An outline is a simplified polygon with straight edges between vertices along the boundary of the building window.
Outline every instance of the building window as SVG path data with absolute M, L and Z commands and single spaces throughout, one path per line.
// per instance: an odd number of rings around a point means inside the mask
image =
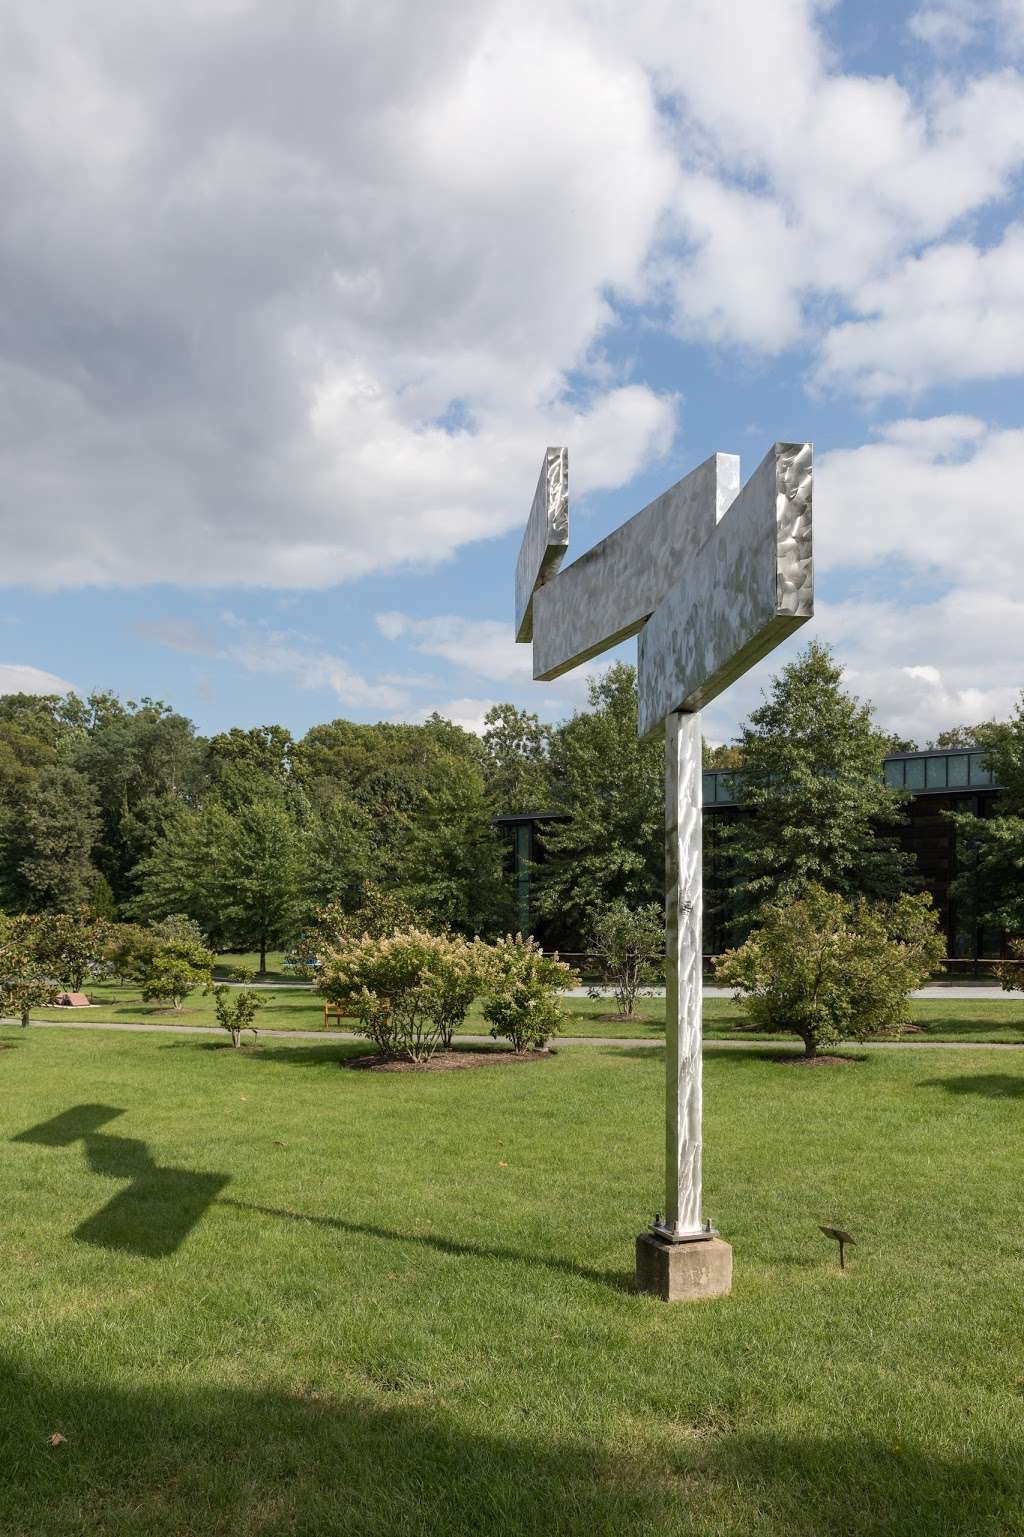
M 926 774 L 926 789 L 945 789 L 947 785 L 946 770 L 947 761 L 944 757 L 931 757 L 925 760 Z

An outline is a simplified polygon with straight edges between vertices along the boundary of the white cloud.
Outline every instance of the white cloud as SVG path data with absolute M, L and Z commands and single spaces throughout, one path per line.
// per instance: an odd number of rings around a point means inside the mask
M 908 19 L 908 30 L 914 38 L 940 50 L 957 50 L 979 41 L 989 34 L 1013 52 L 1024 47 L 1024 0 L 934 0 L 917 9 Z
M 174 651 L 218 659 L 253 673 L 286 678 L 300 689 L 331 692 L 346 707 L 390 712 L 403 709 L 409 704 L 409 689 L 423 680 L 401 678 L 389 675 L 369 680 L 341 656 L 329 651 L 317 638 L 294 630 L 278 630 L 264 624 L 252 624 L 227 611 L 219 617 L 228 638 L 212 636 L 189 620 L 171 617 L 137 623 L 135 629 L 147 638 Z
M 921 7 L 911 15 L 908 21 L 908 32 L 918 40 L 939 48 L 958 48 L 973 42 L 977 36 L 984 0 L 941 0 L 941 3 L 929 4 Z
M 380 633 L 389 640 L 407 638 L 418 652 L 442 658 L 458 668 L 488 679 L 521 682 L 532 680 L 532 647 L 515 642 L 511 621 L 477 620 L 451 615 L 417 619 L 395 612 L 376 615 L 376 624 Z
M 71 0 L 41 8 L 17 0 L 8 16 L 0 169 L 5 201 L 0 260 L 11 317 L 0 367 L 0 427 L 9 443 L 0 513 L 5 579 L 50 586 L 146 581 L 320 587 L 374 570 L 441 561 L 462 544 L 522 522 L 545 442 L 566 440 L 580 468 L 575 488 L 619 485 L 672 443 L 675 399 L 625 379 L 569 374 L 586 367 L 613 317 L 611 295 L 640 296 L 645 262 L 676 175 L 646 75 L 637 61 L 598 47 L 573 7 L 453 0 L 441 8 L 382 2 L 368 8 L 301 6 L 298 16 L 262 0 L 235 6 L 97 5 L 86 27 Z
M 1024 601 L 975 590 L 949 594 L 933 602 L 852 602 L 821 608 L 815 628 L 821 637 L 832 641 L 847 667 L 847 682 L 853 691 L 872 702 L 882 725 L 924 743 L 949 726 L 1007 717 L 1024 687 L 1021 659 L 1024 654 Z
M 985 251 L 966 241 L 935 245 L 919 257 L 912 257 L 883 279 L 864 285 L 857 296 L 857 308 L 869 317 L 834 326 L 825 339 L 818 375 L 822 381 L 851 383 L 868 397 L 920 390 L 930 385 L 1018 375 L 1024 370 L 1024 223 L 1012 225 L 998 244 Z
M 1024 430 L 996 430 L 969 416 L 895 422 L 882 430 L 880 441 L 849 450 L 835 450 L 823 456 L 816 471 L 816 560 L 821 570 L 854 568 L 936 576 L 961 589 L 1013 597 L 1020 591 L 1020 573 L 1024 566 L 1024 523 L 1018 506 L 1018 488 L 1024 481 Z
M 56 675 L 30 665 L 7 663 L 0 663 L 0 695 L 15 693 L 22 693 L 34 695 L 63 695 L 76 690 L 75 685 Z
M 482 736 L 485 730 L 485 716 L 497 701 L 490 699 L 468 697 L 452 699 L 445 703 L 416 711 L 411 717 L 405 717 L 413 723 L 421 723 L 427 720 L 431 714 L 436 713 L 474 735 Z
M 844 72 L 820 25 L 821 0 L 766 0 L 756 5 L 640 0 L 626 9 L 577 0 L 451 0 L 444 5 L 276 6 L 265 0 L 91 6 L 11 0 L 0 77 L 0 266 L 9 315 L 0 362 L 0 429 L 7 445 L 0 513 L 5 581 L 51 586 L 150 581 L 311 588 L 446 558 L 463 544 L 521 524 L 544 443 L 569 442 L 576 491 L 619 486 L 673 445 L 679 401 L 609 365 L 606 344 L 619 304 L 666 300 L 682 334 L 774 353 L 800 342 L 811 358 L 822 307 L 841 312 L 824 364 L 830 383 L 896 380 L 901 388 L 965 375 L 959 340 L 980 317 L 985 337 L 968 351 L 976 377 L 1010 372 L 1020 312 L 995 253 L 973 247 L 963 221 L 1005 198 L 1024 160 L 1024 81 L 1011 68 L 913 84 Z M 936 244 L 959 232 L 944 258 L 971 269 L 957 313 L 946 322 Z M 1021 4 L 1000 0 L 1005 38 Z M 916 373 L 898 363 L 910 327 Z M 923 284 L 904 321 L 904 289 Z

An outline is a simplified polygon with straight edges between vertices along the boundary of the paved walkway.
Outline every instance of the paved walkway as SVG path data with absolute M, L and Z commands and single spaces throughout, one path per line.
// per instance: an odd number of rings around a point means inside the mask
M 82 1020 L 40 1021 L 31 1022 L 30 1029 L 102 1030 L 135 1033 L 155 1033 L 225 1037 L 227 1032 L 216 1026 L 87 1021 Z M 859 1043 L 852 1041 L 841 1043 L 844 1049 L 921 1051 L 937 1049 L 956 1050 L 1024 1051 L 1024 1043 L 942 1042 L 928 1041 L 876 1041 Z M 665 1044 L 661 1038 L 558 1036 L 555 1045 L 659 1049 Z M 360 1041 L 367 1045 L 366 1039 L 351 1032 L 259 1029 L 259 1038 L 312 1041 L 328 1044 L 339 1041 Z M 705 1037 L 704 1050 L 800 1050 L 799 1043 L 789 1040 L 734 1039 L 720 1040 Z M 457 1044 L 496 1044 L 490 1035 L 461 1034 L 456 1037 Z M 1 1025 L 18 1026 L 18 1019 L 0 1019 Z
M 931 999 L 1016 1001 L 1021 1002 L 1021 995 L 1006 992 L 997 984 L 964 985 L 960 984 L 932 984 L 912 992 L 911 996 L 916 999 Z M 605 987 L 594 989 L 580 987 L 565 991 L 561 996 L 588 997 L 593 990 L 603 997 L 613 996 L 613 989 Z M 735 990 L 706 984 L 703 989 L 703 996 L 711 998 L 732 998 Z M 664 997 L 664 987 L 652 987 L 642 990 L 646 996 L 659 998 Z
M 917 999 L 930 999 L 1020 1001 L 1020 995 L 1004 991 L 997 983 L 979 983 L 971 985 L 949 983 L 929 985 L 913 992 L 911 996 Z M 278 981 L 242 983 L 216 978 L 217 984 L 258 989 L 312 991 L 314 984 L 296 981 Z M 564 991 L 559 996 L 585 998 L 595 992 L 602 997 L 613 997 L 614 989 L 604 986 L 592 989 L 582 986 Z M 704 997 L 733 998 L 733 989 L 704 985 Z M 663 985 L 643 989 L 644 996 L 660 998 L 666 994 Z

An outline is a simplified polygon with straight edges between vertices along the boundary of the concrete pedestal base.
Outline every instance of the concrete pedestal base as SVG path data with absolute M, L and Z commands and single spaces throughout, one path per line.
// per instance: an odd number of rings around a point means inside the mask
M 732 1247 L 720 1238 L 703 1239 L 680 1243 L 670 1243 L 646 1232 L 636 1239 L 636 1289 L 655 1295 L 668 1302 L 685 1301 L 728 1295 L 731 1289 L 732 1269 Z

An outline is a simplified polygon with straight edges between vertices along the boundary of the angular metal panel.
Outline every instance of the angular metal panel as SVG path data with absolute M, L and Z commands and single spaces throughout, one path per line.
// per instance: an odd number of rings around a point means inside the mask
M 777 443 L 733 502 L 725 516 L 674 586 L 668 591 L 639 636 L 639 734 L 648 736 L 673 712 L 699 710 L 813 614 L 812 499 L 811 445 Z
M 557 572 L 568 546 L 569 515 L 568 492 L 568 451 L 566 447 L 547 447 L 517 563 L 516 576 L 516 641 L 529 642 L 533 634 L 533 600 L 535 592 Z
M 739 491 L 739 457 L 716 453 L 539 589 L 533 601 L 534 678 L 549 681 L 639 631 L 673 584 L 688 567 Z

